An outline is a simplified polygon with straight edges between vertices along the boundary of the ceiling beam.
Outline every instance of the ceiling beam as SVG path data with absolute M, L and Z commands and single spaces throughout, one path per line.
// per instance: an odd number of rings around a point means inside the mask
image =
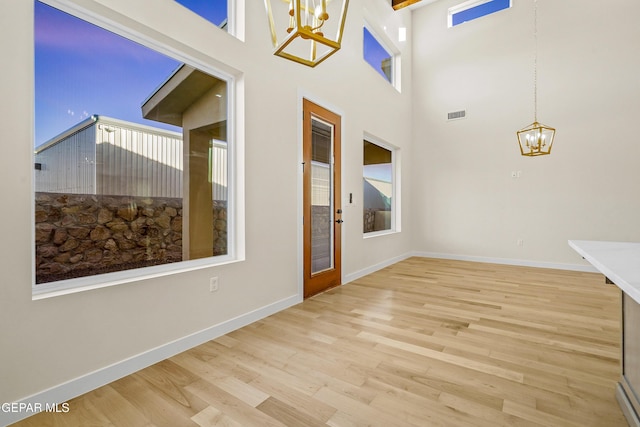
M 392 6 L 394 10 L 398 10 L 416 3 L 420 2 L 422 0 L 392 0 Z

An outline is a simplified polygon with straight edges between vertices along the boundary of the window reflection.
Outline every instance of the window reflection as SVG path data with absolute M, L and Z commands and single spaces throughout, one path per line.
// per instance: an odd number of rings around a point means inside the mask
M 228 254 L 228 179 L 227 82 L 46 5 L 37 1 L 35 9 L 36 146 L 34 155 L 36 284 L 47 283 Z
M 363 176 L 364 233 L 387 230 L 391 230 L 392 226 L 393 170 L 392 151 L 365 140 L 364 143 L 364 153 Z

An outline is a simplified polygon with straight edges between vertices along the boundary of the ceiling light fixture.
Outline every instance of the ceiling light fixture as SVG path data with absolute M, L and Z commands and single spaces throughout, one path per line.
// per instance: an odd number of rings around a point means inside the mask
M 349 0 L 264 0 L 271 33 L 272 43 L 275 49 L 274 54 L 308 66 L 314 67 L 336 52 L 340 49 Z
M 537 156 L 550 154 L 554 139 L 556 130 L 548 126 L 542 124 L 537 121 L 537 73 L 538 51 L 537 16 L 537 0 L 534 0 L 534 40 L 535 44 L 534 65 L 533 75 L 534 77 L 534 122 L 530 125 L 518 131 L 517 135 L 521 153 L 524 156 Z

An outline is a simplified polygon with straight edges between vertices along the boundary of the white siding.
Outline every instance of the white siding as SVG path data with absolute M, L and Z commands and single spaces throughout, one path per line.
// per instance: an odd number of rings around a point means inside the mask
M 40 170 L 35 169 L 35 187 L 37 192 L 53 192 L 77 194 L 96 194 L 96 179 L 95 125 L 89 125 L 68 136 L 56 143 L 37 153 L 35 157 L 35 162 L 40 164 Z
M 176 134 L 169 133 L 159 130 L 155 131 L 148 128 L 141 129 L 133 126 L 125 126 L 105 121 L 98 124 L 96 135 L 96 149 L 99 162 L 97 169 L 97 185 L 99 194 L 128 195 L 150 197 L 182 197 L 182 175 L 183 168 L 182 139 Z
M 125 195 L 143 197 L 182 197 L 183 147 L 181 134 L 113 119 L 94 117 L 92 122 L 75 132 L 68 132 L 60 137 L 58 141 L 51 141 L 36 153 L 35 162 L 40 164 L 41 170 L 35 170 L 36 191 L 81 194 Z
M 228 151 L 226 142 L 218 141 L 214 140 L 213 143 L 211 159 L 210 160 L 212 167 L 210 175 L 213 189 L 213 200 L 218 201 L 227 201 L 228 197 L 228 180 L 227 159 Z

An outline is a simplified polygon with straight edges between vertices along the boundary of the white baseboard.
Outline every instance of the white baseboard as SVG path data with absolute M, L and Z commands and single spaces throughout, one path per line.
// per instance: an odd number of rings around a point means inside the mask
M 27 409 L 41 407 L 43 411 L 47 403 L 52 406 L 62 403 L 145 368 L 182 352 L 257 321 L 301 302 L 302 298 L 298 294 L 284 299 L 229 320 L 163 345 L 109 366 L 100 369 L 15 402 L 17 409 L 22 403 L 24 410 L 17 411 L 0 410 L 0 426 L 6 426 L 28 417 L 39 411 L 29 410 Z
M 498 264 L 531 267 L 574 271 L 587 272 L 599 272 L 594 266 L 589 265 L 567 264 L 502 258 L 497 258 L 440 253 L 416 251 L 413 251 L 408 253 L 389 259 L 366 268 L 344 276 L 343 285 L 348 283 L 413 256 L 418 257 L 467 261 Z
M 384 261 L 371 266 L 361 270 L 345 275 L 343 279 L 343 284 L 346 284 L 350 282 L 358 279 L 388 266 L 389 266 L 413 256 L 413 253 L 408 253 Z
M 569 264 L 538 261 L 523 260 L 506 258 L 496 258 L 476 256 L 460 255 L 441 253 L 415 251 L 411 253 L 411 256 L 431 258 L 447 259 L 456 260 L 488 263 L 508 265 L 532 267 L 541 268 L 567 270 L 585 272 L 599 272 L 594 266 L 589 265 Z
M 623 413 L 630 427 L 640 427 L 640 420 L 637 415 L 630 400 L 625 391 L 623 386 L 619 382 L 616 386 L 616 398 Z

